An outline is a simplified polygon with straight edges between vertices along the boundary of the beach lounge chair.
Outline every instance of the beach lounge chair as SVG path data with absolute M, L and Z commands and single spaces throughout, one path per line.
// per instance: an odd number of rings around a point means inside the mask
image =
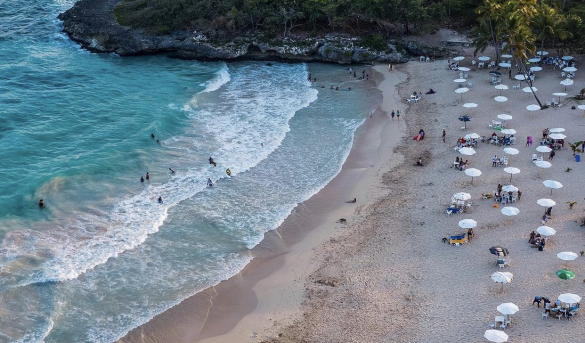
M 450 236 L 449 241 L 450 244 L 453 245 L 459 245 L 467 243 L 467 233 L 461 233 L 463 234 Z

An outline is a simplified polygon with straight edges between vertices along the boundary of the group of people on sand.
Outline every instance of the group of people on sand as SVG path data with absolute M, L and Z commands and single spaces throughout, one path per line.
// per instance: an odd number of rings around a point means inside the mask
M 529 238 L 529 243 L 532 247 L 536 248 L 540 251 L 545 251 L 546 243 L 546 239 L 543 237 L 541 237 L 541 234 L 534 231 L 532 231 Z

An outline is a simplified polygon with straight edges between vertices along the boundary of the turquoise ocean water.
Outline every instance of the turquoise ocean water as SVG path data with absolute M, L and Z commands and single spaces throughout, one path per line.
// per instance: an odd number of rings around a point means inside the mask
M 211 63 L 175 60 L 160 56 L 120 58 L 114 55 L 87 53 L 62 34 L 57 15 L 74 4 L 69 0 L 43 0 L 22 3 L 0 0 L 0 342 L 111 342 L 184 299 L 235 274 L 249 262 L 249 249 L 261 241 L 264 233 L 277 227 L 298 203 L 309 198 L 337 174 L 351 147 L 354 133 L 371 110 L 373 99 L 365 83 L 353 79 L 342 66 L 251 62 Z M 331 84 L 352 88 L 351 92 L 329 90 Z M 307 81 L 308 72 L 319 79 L 315 86 Z M 151 180 L 142 184 L 139 179 L 149 171 Z M 210 155 L 218 164 L 217 168 L 206 163 Z M 207 177 L 216 182 L 213 188 L 206 188 Z M 36 205 L 41 197 L 47 204 L 43 210 Z M 232 178 L 226 177 L 226 167 L 232 170 Z M 161 143 L 149 137 L 152 132 Z M 160 195 L 165 203 L 156 203 Z

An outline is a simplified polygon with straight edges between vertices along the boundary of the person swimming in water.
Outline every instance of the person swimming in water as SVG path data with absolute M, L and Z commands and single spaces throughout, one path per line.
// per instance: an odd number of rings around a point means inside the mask
M 42 199 L 40 199 L 38 205 L 41 209 L 42 208 L 45 206 L 44 200 Z
M 176 171 L 174 169 L 170 168 L 169 169 L 172 174 L 175 174 Z
M 163 202 L 162 196 L 159 196 L 158 200 L 157 200 L 159 204 L 162 204 Z
M 213 185 L 213 183 L 211 179 L 209 177 L 207 180 L 207 185 L 208 187 L 212 187 Z
M 213 165 L 215 168 L 217 165 L 215 161 L 214 161 L 212 157 L 209 157 L 209 164 Z
M 144 178 L 142 175 L 140 178 L 140 182 L 144 183 L 142 182 L 144 182 Z
M 150 133 L 152 134 L 150 135 L 153 140 L 155 137 L 154 133 Z
M 228 167 L 228 169 L 226 169 L 226 174 L 229 176 L 231 176 L 231 171 Z

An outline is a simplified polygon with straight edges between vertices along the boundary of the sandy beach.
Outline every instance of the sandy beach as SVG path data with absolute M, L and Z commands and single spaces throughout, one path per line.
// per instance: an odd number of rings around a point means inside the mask
M 582 88 L 585 77 L 578 71 L 562 107 L 530 112 L 524 107 L 536 103 L 533 96 L 511 87 L 521 82 L 507 79 L 507 69 L 502 69 L 502 83 L 510 87 L 501 94 L 509 99 L 501 104 L 493 99 L 501 93 L 490 82 L 489 69 L 476 69 L 471 63 L 473 50 L 460 50 L 465 59 L 460 64 L 472 69 L 469 73 L 470 90 L 462 96 L 454 92 L 459 72 L 446 69 L 447 61 L 425 62 L 413 61 L 388 73 L 387 66 L 376 66 L 376 81 L 383 97 L 380 109 L 369 118 L 357 134 L 352 151 L 341 172 L 326 188 L 298 207 L 280 228 L 269 235 L 253 252 L 255 259 L 242 273 L 166 312 L 144 326 L 131 332 L 122 342 L 161 342 L 171 337 L 178 342 L 484 342 L 483 334 L 498 313 L 495 307 L 504 302 L 514 302 L 519 308 L 506 332 L 514 342 L 547 342 L 552 338 L 571 342 L 584 334 L 582 313 L 577 313 L 573 321 L 541 318 L 543 309 L 531 304 L 534 296 L 547 296 L 553 301 L 562 293 L 585 294 L 583 256 L 567 263 L 576 276 L 573 280 L 561 280 L 554 273 L 566 265 L 555 254 L 569 250 L 582 255 L 584 229 L 580 224 L 585 209 L 584 163 L 576 163 L 568 143 L 585 139 L 585 119 L 581 110 L 570 108 L 580 103 L 569 99 Z M 483 174 L 473 180 L 452 165 L 459 153 L 455 148 L 458 138 L 473 132 L 488 138 L 495 131 L 487 125 L 501 113 L 513 115 L 505 127 L 516 129 L 518 155 L 509 156 L 509 166 L 519 168 L 511 183 L 522 191 L 522 199 L 510 205 L 519 208 L 518 216 L 506 217 L 500 211 L 505 205 L 494 206 L 494 199 L 482 199 L 482 193 L 492 193 L 499 184 L 510 185 L 510 176 L 500 167 L 492 167 L 492 156 L 503 157 L 503 147 L 479 142 L 474 156 L 466 156 L 470 168 L 480 169 Z M 532 162 L 544 128 L 565 127 L 565 147 L 557 152 L 549 169 L 540 169 Z M 542 197 L 557 201 L 547 225 L 558 230 L 547 242 L 545 252 L 532 248 L 528 242 L 530 232 L 540 226 L 544 208 L 536 203 Z M 553 92 L 562 92 L 560 71 L 546 65 L 536 75 L 534 85 L 542 102 L 551 101 Z M 466 231 L 458 227 L 458 221 L 468 218 L 477 221 L 474 240 L 466 244 L 453 247 L 442 239 Z M 446 215 L 452 193 L 470 192 L 472 204 L 467 213 Z M 497 244 L 510 250 L 510 265 L 501 270 L 487 249 Z M 514 281 L 503 288 L 489 278 L 497 271 L 513 272 Z M 405 100 L 415 91 L 425 93 L 431 87 L 437 94 L 424 95 L 420 102 L 407 104 Z M 552 192 L 541 183 L 548 179 L 560 182 L 565 186 Z M 465 129 L 457 118 L 465 113 L 473 117 Z M 423 141 L 411 140 L 421 128 L 427 133 Z M 388 116 L 392 110 L 400 110 L 402 115 L 399 121 Z M 207 304 L 208 313 L 189 304 Z M 466 109 L 462 105 L 467 102 L 478 103 L 476 108 Z M 527 136 L 533 137 L 533 146 L 525 146 Z M 347 204 L 343 201 L 357 197 L 357 204 Z M 443 127 L 446 131 L 446 144 L 441 137 Z M 346 224 L 337 223 L 338 218 L 347 218 Z M 577 69 L 583 57 L 576 55 Z M 414 165 L 421 157 L 424 167 Z M 571 210 L 566 203 L 577 202 Z M 493 51 L 485 51 L 493 58 Z

